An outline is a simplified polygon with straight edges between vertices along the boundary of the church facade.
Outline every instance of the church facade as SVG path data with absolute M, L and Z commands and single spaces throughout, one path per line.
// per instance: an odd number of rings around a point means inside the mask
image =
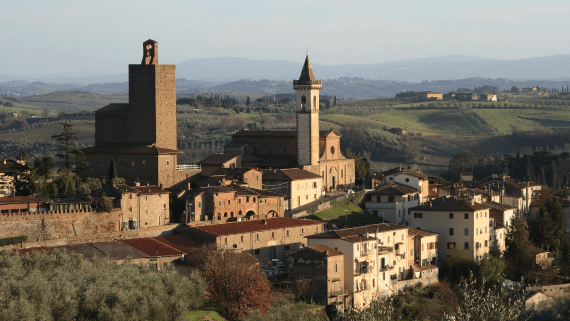
M 112 104 L 95 111 L 95 146 L 83 149 L 91 171 L 87 175 L 103 179 L 108 179 L 111 159 L 116 162 L 118 177 L 124 177 L 128 185 L 133 185 L 137 182 L 142 182 L 169 187 L 197 173 L 199 169 L 190 169 L 178 165 L 177 135 L 176 116 L 176 86 L 175 65 L 158 65 L 158 43 L 150 39 L 143 43 L 143 58 L 141 64 L 129 64 L 129 103 L 121 104 Z
M 299 79 L 293 81 L 293 87 L 296 92 L 296 131 L 255 131 L 243 130 L 232 135 L 232 142 L 224 147 L 224 152 L 243 153 L 242 165 L 263 168 L 289 168 L 298 167 L 322 176 L 322 185 L 325 190 L 335 190 L 339 188 L 349 188 L 355 183 L 355 159 L 348 159 L 341 154 L 340 143 L 341 136 L 336 130 L 320 131 L 319 124 L 319 92 L 322 87 L 322 81 L 315 78 L 308 56 L 307 56 Z

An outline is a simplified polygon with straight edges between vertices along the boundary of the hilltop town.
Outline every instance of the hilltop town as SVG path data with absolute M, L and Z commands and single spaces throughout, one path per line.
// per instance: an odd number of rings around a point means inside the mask
M 524 143 L 516 156 L 473 153 L 454 146 L 454 155 L 444 155 L 433 146 L 419 147 L 409 138 L 433 135 L 433 128 L 419 128 L 420 121 L 405 113 L 405 125 L 382 129 L 382 134 L 365 132 L 362 126 L 375 120 L 365 118 L 342 131 L 332 126 L 353 119 L 347 114 L 336 114 L 337 97 L 319 94 L 325 84 L 314 74 L 308 54 L 299 66 L 300 76 L 289 84 L 295 93 L 261 98 L 257 105 L 268 110 L 282 103 L 290 108 L 284 129 L 260 117 L 260 125 L 248 126 L 243 118 L 221 115 L 231 132 L 209 133 L 218 139 L 200 154 L 184 154 L 196 146 L 190 133 L 178 127 L 183 113 L 186 122 L 201 115 L 196 105 L 209 98 L 177 95 L 176 65 L 159 64 L 158 41 L 144 41 L 142 62 L 129 65 L 128 98 L 98 107 L 93 117 L 79 114 L 59 120 L 59 132 L 53 134 L 55 158 L 26 151 L 3 155 L 0 165 L 0 251 L 7 255 L 81 255 L 84 259 L 105 258 L 120 264 L 136 264 L 195 278 L 199 270 L 208 289 L 201 293 L 226 319 L 240 319 L 257 310 L 267 312 L 272 294 L 293 296 L 291 304 L 312 304 L 308 315 L 332 320 L 367 318 L 363 313 L 377 306 L 400 318 L 421 318 L 421 311 L 404 311 L 401 306 L 418 299 L 435 307 L 424 313 L 437 320 L 465 308 L 464 301 L 444 302 L 478 281 L 496 290 L 497 299 L 514 298 L 504 307 L 523 314 L 541 304 L 554 304 L 568 295 L 570 271 L 570 170 L 568 146 L 553 141 L 545 150 L 532 148 L 544 142 L 539 130 L 533 136 L 519 129 L 513 130 Z M 461 104 L 475 100 L 514 109 L 506 97 L 477 87 L 473 92 L 405 92 L 395 95 L 417 110 L 450 107 L 436 104 Z M 246 274 L 257 288 L 240 292 L 240 304 L 215 296 L 223 275 L 239 279 Z M 476 113 L 476 104 L 458 107 L 476 130 L 494 132 L 503 131 Z M 366 144 L 370 135 L 383 135 L 405 146 L 402 157 L 395 145 L 360 152 L 358 146 Z M 508 95 L 540 95 L 540 87 L 514 88 Z M 374 153 L 394 157 L 379 167 L 369 166 Z M 227 95 L 218 100 L 241 113 L 239 103 Z M 73 125 L 85 116 L 94 132 Z M 384 107 L 364 106 L 353 113 L 372 113 Z M 565 129 L 550 129 L 548 138 L 565 136 Z M 543 91 L 566 97 L 569 88 Z M 522 121 L 551 119 L 532 114 Z M 85 145 L 76 145 L 80 128 Z M 408 160 L 407 164 L 393 161 L 397 156 Z M 419 165 L 434 162 L 425 172 Z M 435 175 L 434 168 L 446 170 Z

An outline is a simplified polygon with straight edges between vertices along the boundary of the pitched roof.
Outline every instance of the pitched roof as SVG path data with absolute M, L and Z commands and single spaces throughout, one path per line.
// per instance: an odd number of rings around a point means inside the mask
M 148 154 L 152 155 L 169 154 L 177 154 L 181 152 L 171 149 L 157 147 L 153 144 L 142 143 L 120 142 L 111 142 L 103 145 L 85 148 L 81 150 L 87 154 Z
M 12 197 L 1 197 L 0 200 L 0 204 L 12 204 L 31 203 L 44 203 L 48 201 L 48 200 L 41 197 L 35 196 L 14 196 Z
M 321 178 L 321 176 L 303 169 L 295 168 L 291 168 L 287 169 L 265 170 L 263 172 L 263 181 L 292 181 L 297 180 L 312 179 Z
M 170 246 L 155 239 L 151 238 L 139 238 L 135 239 L 125 239 L 120 241 L 150 256 L 156 257 L 171 256 L 175 256 L 180 255 L 180 251 L 175 248 Z
M 317 221 L 296 219 L 284 217 L 278 217 L 276 218 L 269 218 L 262 220 L 253 220 L 212 225 L 194 227 L 190 227 L 190 229 L 195 229 L 217 236 L 239 234 L 270 230 L 285 228 L 321 225 L 324 223 Z
M 351 242 L 357 242 L 370 239 L 374 239 L 369 237 L 364 237 L 361 235 L 373 234 L 377 232 L 382 232 L 400 230 L 405 230 L 410 229 L 406 226 L 389 223 L 380 223 L 378 224 L 373 224 L 365 226 L 336 230 L 328 231 L 307 236 L 307 238 L 315 238 L 338 239 L 342 239 Z
M 418 235 L 423 237 L 428 236 L 429 236 L 439 235 L 439 233 L 432 232 L 424 230 L 421 230 L 413 228 L 409 228 L 408 230 L 408 234 L 409 236 L 413 236 Z
M 222 165 L 231 160 L 239 156 L 240 156 L 240 154 L 234 153 L 217 153 L 219 154 L 214 154 L 209 156 L 201 161 L 197 162 L 197 164 L 204 165 Z
M 387 183 L 376 187 L 376 190 L 369 193 L 372 195 L 404 195 L 421 192 L 419 191 L 421 190 L 408 186 L 395 182 L 390 182 L 392 183 Z
M 308 56 L 307 54 L 303 67 L 299 80 L 313 81 L 316 80 L 309 60 Z
M 503 211 L 513 209 L 517 209 L 516 207 L 510 206 L 508 205 L 495 202 L 484 202 L 483 204 L 493 209 L 501 210 Z
M 422 172 L 418 170 L 414 170 L 409 168 L 404 168 L 400 166 L 383 172 L 382 173 L 383 176 L 388 176 L 401 174 L 405 174 L 416 177 L 422 179 L 427 179 L 428 177 L 427 175 Z
M 168 190 L 160 188 L 159 186 L 151 185 L 149 186 L 133 186 L 132 188 L 136 190 L 141 194 L 166 194 L 170 193 Z
M 202 246 L 197 243 L 182 235 L 169 235 L 154 237 L 153 239 L 157 240 L 157 241 L 162 243 L 186 254 L 194 251 L 200 248 Z
M 413 207 L 408 210 L 438 211 L 474 211 L 488 209 L 490 208 L 488 206 L 476 203 L 472 204 L 467 203 L 463 201 L 459 200 L 455 197 L 440 197 L 427 202 L 419 206 Z

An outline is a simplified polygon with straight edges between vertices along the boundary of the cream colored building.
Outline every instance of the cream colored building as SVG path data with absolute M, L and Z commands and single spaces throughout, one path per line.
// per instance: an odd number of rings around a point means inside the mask
M 483 255 L 489 252 L 490 236 L 490 211 L 489 207 L 481 204 L 468 202 L 459 200 L 455 197 L 444 197 L 432 200 L 422 205 L 410 209 L 411 226 L 414 228 L 435 232 L 440 234 L 439 241 L 441 245 L 439 249 L 439 257 L 448 257 L 454 248 L 466 249 L 472 252 L 475 259 L 481 259 Z
M 321 176 L 303 169 L 294 168 L 290 169 L 263 170 L 263 184 L 271 191 L 285 195 L 286 206 L 285 210 L 291 210 L 315 201 L 321 198 L 324 193 Z
M 384 183 L 390 183 L 394 182 L 415 188 L 419 190 L 421 194 L 421 199 L 420 203 L 427 201 L 429 196 L 429 183 L 428 176 L 419 170 L 415 170 L 410 168 L 405 168 L 400 166 L 395 168 L 381 173 L 382 179 Z
M 373 299 L 388 296 L 407 286 L 420 282 L 425 283 L 437 282 L 437 278 L 431 279 L 422 278 L 425 274 L 421 273 L 417 276 L 413 271 L 421 271 L 421 266 L 414 263 L 414 259 L 409 260 L 410 250 L 415 253 L 414 245 L 418 242 L 420 248 L 422 243 L 437 242 L 437 234 L 428 235 L 424 241 L 409 236 L 409 232 L 414 230 L 402 225 L 387 223 L 382 223 L 365 226 L 339 230 L 335 230 L 307 236 L 309 246 L 320 245 L 328 246 L 344 253 L 344 277 L 345 301 L 346 307 L 352 306 L 358 308 L 365 306 Z M 434 253 L 437 263 L 437 250 L 430 254 L 419 251 L 419 255 L 423 254 L 427 257 Z M 429 266 L 430 271 L 437 271 L 437 267 Z M 421 231 L 415 235 L 421 235 Z
M 392 182 L 377 186 L 375 190 L 370 192 L 365 195 L 365 210 L 375 216 L 383 218 L 385 221 L 400 224 L 406 224 L 408 217 L 408 209 L 420 205 L 421 201 L 421 195 L 419 189 L 407 186 L 396 182 Z

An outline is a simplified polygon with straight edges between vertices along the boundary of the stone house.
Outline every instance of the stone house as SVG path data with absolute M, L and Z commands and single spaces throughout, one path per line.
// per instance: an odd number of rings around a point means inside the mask
M 99 197 L 104 192 L 106 196 L 113 198 L 113 207 L 121 209 L 121 230 L 142 229 L 170 224 L 170 206 L 169 191 L 164 189 L 160 186 L 154 186 L 150 185 L 140 186 L 115 185 L 102 188 L 94 192 L 93 195 Z
M 481 101 L 497 101 L 497 95 L 493 94 L 487 94 L 483 93 L 485 94 L 479 94 L 479 97 Z
M 443 95 L 442 93 L 434 92 L 420 92 L 417 97 L 419 101 L 434 101 L 443 100 Z
M 188 224 L 194 225 L 207 224 L 217 224 L 252 219 L 257 219 L 277 217 L 283 217 L 285 206 L 283 195 L 267 191 L 259 190 L 243 186 L 235 185 L 224 186 L 208 187 L 195 190 L 189 190 L 180 194 L 178 198 L 183 204 L 184 211 L 182 215 L 182 221 Z
M 277 259 L 284 261 L 286 252 L 299 249 L 307 245 L 307 240 L 305 236 L 321 232 L 325 229 L 322 222 L 281 217 L 258 220 L 253 220 L 233 222 L 220 224 L 196 226 L 188 226 L 182 229 L 182 233 L 192 240 L 203 245 L 211 245 L 218 249 L 223 249 L 241 251 L 249 253 L 262 262 L 273 259 Z
M 285 195 L 286 205 L 285 210 L 289 211 L 317 200 L 321 198 L 324 192 L 322 186 L 322 180 L 320 175 L 311 172 L 303 169 L 294 168 L 292 169 L 263 170 L 263 183 L 272 191 Z
M 262 172 L 256 169 L 250 168 L 220 168 L 211 174 L 210 178 L 218 179 L 222 178 L 227 180 L 232 179 L 234 182 L 234 184 L 243 185 L 254 189 L 261 190 L 263 186 Z
M 289 278 L 292 282 L 309 282 L 314 290 L 313 299 L 316 304 L 325 305 L 335 304 L 344 306 L 344 253 L 328 246 L 320 245 L 315 245 L 302 248 L 285 254 L 285 260 Z
M 484 205 L 489 207 L 490 217 L 494 219 L 495 223 L 501 224 L 502 226 L 506 227 L 510 226 L 511 222 L 517 211 L 517 208 L 505 204 L 501 204 L 496 202 L 483 202 Z
M 489 252 L 490 234 L 490 208 L 482 204 L 460 200 L 455 197 L 443 197 L 435 199 L 416 207 L 410 208 L 409 212 L 411 227 L 418 229 L 432 231 L 440 234 L 439 237 L 440 247 L 438 257 L 448 257 L 453 249 L 457 247 L 463 249 L 471 251 L 475 259 L 481 259 L 483 255 Z
M 493 197 L 493 201 L 515 207 L 526 216 L 528 214 L 532 200 L 532 196 L 534 191 L 542 190 L 542 186 L 534 182 L 530 181 L 525 182 L 514 179 L 507 175 L 494 175 L 485 178 L 478 182 L 480 188 L 486 190 L 492 191 L 496 190 L 498 195 L 497 199 Z
M 408 218 L 407 214 L 409 208 L 420 205 L 421 201 L 421 195 L 419 189 L 407 186 L 396 182 L 388 183 L 377 186 L 375 190 L 370 192 L 365 195 L 365 210 L 375 216 L 381 217 L 388 222 L 400 224 L 406 224 Z
M 215 154 L 209 156 L 203 160 L 196 163 L 200 165 L 202 170 L 201 175 L 204 176 L 210 176 L 214 172 L 219 169 L 228 168 L 237 168 L 241 167 L 241 154 L 231 153 L 221 153 Z

